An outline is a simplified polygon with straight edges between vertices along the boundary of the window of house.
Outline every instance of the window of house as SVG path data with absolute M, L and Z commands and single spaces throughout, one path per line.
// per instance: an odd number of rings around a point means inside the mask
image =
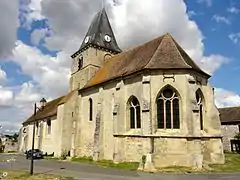
M 200 126 L 200 130 L 203 130 L 203 96 L 200 90 L 199 89 L 196 93 L 196 98 L 197 104 L 199 108 L 199 116 Z
M 180 127 L 179 102 L 179 98 L 175 91 L 169 88 L 167 88 L 162 91 L 157 99 L 157 127 L 160 129 L 179 129 Z
M 141 120 L 140 105 L 138 99 L 136 97 L 132 96 L 129 100 L 128 102 L 129 106 L 129 112 L 130 124 L 130 128 L 132 129 L 136 129 L 137 127 L 137 129 L 141 128 Z
M 89 121 L 92 121 L 93 119 L 93 103 L 91 97 L 89 100 Z
M 47 134 L 51 134 L 51 120 L 49 118 L 47 121 Z

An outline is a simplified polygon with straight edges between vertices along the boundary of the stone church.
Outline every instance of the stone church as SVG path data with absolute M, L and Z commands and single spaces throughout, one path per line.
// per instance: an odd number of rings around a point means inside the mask
M 214 103 L 214 91 L 209 82 L 210 75 L 203 71 L 188 55 L 173 38 L 169 33 L 165 34 L 141 45 L 123 52 L 118 45 L 113 32 L 105 8 L 96 14 L 80 47 L 71 57 L 72 61 L 71 75 L 68 94 L 46 103 L 37 112 L 35 116 L 31 116 L 23 122 L 21 130 L 20 151 L 31 149 L 33 133 L 33 122 L 36 121 L 35 147 L 47 153 L 54 153 L 55 157 L 67 152 L 68 156 L 91 156 L 95 160 L 107 159 L 116 162 L 140 162 L 143 156 L 147 156 L 155 167 L 176 166 L 202 167 L 203 163 L 224 163 L 224 159 L 219 113 Z

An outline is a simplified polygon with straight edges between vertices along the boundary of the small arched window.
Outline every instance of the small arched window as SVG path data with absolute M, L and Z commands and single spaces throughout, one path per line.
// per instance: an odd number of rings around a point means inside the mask
M 93 119 L 93 103 L 91 97 L 89 100 L 89 121 L 92 121 Z
M 47 122 L 47 133 L 50 134 L 51 134 L 51 119 L 48 119 Z
M 82 68 L 83 64 L 83 56 L 81 54 L 78 59 L 78 70 L 80 70 Z
M 203 95 L 201 91 L 202 90 L 197 90 L 196 93 L 196 101 L 199 108 L 199 116 L 200 126 L 200 130 L 203 130 L 203 125 L 204 127 L 203 122 Z
M 170 88 L 165 88 L 160 94 L 157 99 L 157 125 L 159 129 L 179 129 L 180 127 L 179 102 L 179 98 L 177 94 L 177 93 Z
M 137 129 L 141 128 L 141 120 L 140 105 L 138 99 L 136 97 L 132 96 L 132 98 L 131 96 L 128 102 L 130 123 L 130 128 L 132 129 L 136 129 L 137 127 Z
M 38 135 L 39 131 L 39 122 L 36 122 L 36 135 Z

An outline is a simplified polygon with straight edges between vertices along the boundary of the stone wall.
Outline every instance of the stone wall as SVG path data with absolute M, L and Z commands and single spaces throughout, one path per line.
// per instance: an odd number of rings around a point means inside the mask
M 105 58 L 104 60 L 105 55 L 110 55 L 109 52 L 107 52 L 95 49 L 90 47 L 80 54 L 74 58 L 75 59 L 73 60 L 78 62 L 79 57 L 82 56 L 83 58 L 83 66 L 81 70 L 71 75 L 70 82 L 70 91 L 77 89 L 81 89 L 99 69 L 99 68 L 103 66 L 104 62 Z
M 222 124 L 221 129 L 223 136 L 223 147 L 225 151 L 231 151 L 231 147 L 230 140 L 233 139 L 237 132 L 238 134 L 239 130 L 239 125 L 223 125 Z
M 58 138 L 62 136 L 61 131 L 61 124 L 59 123 L 60 119 L 59 120 L 59 115 L 61 115 L 61 111 L 59 110 L 58 116 L 52 117 L 50 118 L 51 122 L 51 131 L 52 132 L 48 133 L 47 128 L 47 119 L 44 119 L 40 121 L 38 121 L 39 125 L 39 126 L 35 128 L 35 137 L 34 148 L 41 149 L 44 153 L 48 152 L 46 153 L 50 154 L 54 152 L 55 157 L 56 156 L 60 156 L 61 154 L 61 138 Z M 20 152 L 24 152 L 31 149 L 32 148 L 33 128 L 33 123 L 26 125 L 21 128 L 21 138 L 20 142 L 19 149 Z M 61 106 L 59 106 L 59 109 L 61 109 Z M 25 133 L 23 131 L 24 129 Z
M 181 165 L 192 166 L 201 165 L 205 159 L 209 163 L 224 163 L 224 157 L 221 140 L 220 121 L 218 111 L 214 103 L 213 92 L 212 87 L 208 84 L 207 80 L 197 74 L 189 75 L 179 71 L 178 73 L 174 72 L 167 74 L 160 71 L 156 71 L 149 75 L 138 75 L 106 84 L 104 86 L 89 89 L 80 93 L 79 100 L 78 136 L 77 145 L 77 156 L 93 156 L 94 152 L 94 133 L 96 129 L 96 117 L 101 117 L 100 130 L 100 136 L 97 143 L 99 144 L 98 151 L 98 159 L 106 159 L 113 160 L 117 162 L 124 161 L 139 161 L 142 156 L 151 151 L 150 135 L 155 136 L 154 150 L 155 164 L 158 166 Z M 180 96 L 180 129 L 157 129 L 156 100 L 160 90 L 166 86 L 170 86 L 174 88 Z M 128 107 L 127 102 L 131 96 L 135 96 L 139 101 L 141 108 L 141 129 L 130 129 L 129 123 Z M 195 106 L 195 92 L 200 89 L 204 97 L 205 106 L 204 113 L 204 129 L 200 130 L 199 114 Z M 89 98 L 93 99 L 93 121 L 89 121 Z M 100 109 L 101 115 L 96 116 Z M 190 136 L 194 140 L 187 140 Z M 190 75 L 191 81 L 189 80 Z
M 77 110 L 78 100 L 78 95 L 77 91 L 75 92 L 74 92 L 64 105 L 62 121 L 60 122 L 61 124 L 62 130 L 61 128 L 62 134 L 62 135 L 60 138 L 62 143 L 61 144 L 61 151 L 65 153 L 69 153 L 70 151 L 70 155 L 74 156 L 74 152 L 75 146 L 74 148 L 75 143 L 73 143 L 74 139 L 72 138 L 75 136 L 75 132 L 73 128 L 73 123 L 76 118 L 77 118 L 78 114 Z

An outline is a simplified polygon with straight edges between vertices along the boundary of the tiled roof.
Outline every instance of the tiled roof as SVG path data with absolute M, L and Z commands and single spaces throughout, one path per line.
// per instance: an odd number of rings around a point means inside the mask
M 34 121 L 35 120 L 40 120 L 57 115 L 57 109 L 59 105 L 66 103 L 69 99 L 76 91 L 71 91 L 71 92 L 64 96 L 62 96 L 51 101 L 46 104 L 44 108 L 40 111 L 36 111 L 38 112 L 36 114 L 34 118 L 34 115 L 31 115 L 27 120 L 23 122 L 23 124 L 27 124 Z
M 198 67 L 198 66 L 187 54 L 178 44 L 172 37 L 169 33 L 164 35 L 144 44 L 130 50 L 121 53 L 114 56 L 107 61 L 104 65 L 90 80 L 83 88 L 83 89 L 100 84 L 113 79 L 124 76 L 146 69 L 158 69 L 167 70 L 176 69 L 174 70 L 180 69 L 184 69 L 193 70 L 205 75 L 208 79 L 210 76 Z
M 240 107 L 230 107 L 226 108 L 220 108 L 218 109 L 220 114 L 220 119 L 221 123 L 235 123 L 233 122 L 237 123 L 236 122 L 240 123 Z

